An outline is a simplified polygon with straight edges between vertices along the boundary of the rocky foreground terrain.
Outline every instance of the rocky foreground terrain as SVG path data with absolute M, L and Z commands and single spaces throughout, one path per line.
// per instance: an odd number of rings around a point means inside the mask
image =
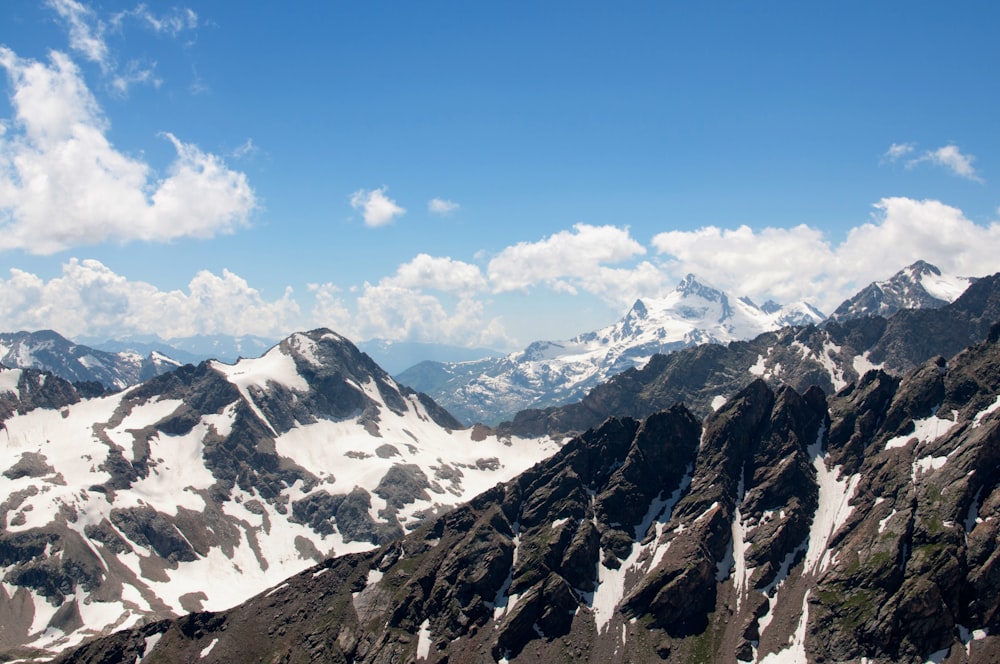
M 679 404 L 641 419 L 611 418 L 570 441 L 554 456 L 377 550 L 328 559 L 232 609 L 155 622 L 88 643 L 59 661 L 478 662 L 547 661 L 636 662 L 665 660 L 680 662 L 996 662 L 1000 635 L 1000 325 L 989 330 L 986 340 L 951 358 L 934 357 L 900 379 L 880 369 L 869 370 L 834 393 L 815 387 L 801 392 L 755 379 L 703 418 Z

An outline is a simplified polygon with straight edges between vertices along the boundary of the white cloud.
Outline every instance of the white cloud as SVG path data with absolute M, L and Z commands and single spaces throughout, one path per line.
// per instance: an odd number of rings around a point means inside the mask
M 862 264 L 872 266 L 869 270 L 874 273 L 893 272 L 917 259 L 925 259 L 948 273 L 965 276 L 981 276 L 994 273 L 1000 268 L 997 258 L 1000 254 L 1000 224 L 995 222 L 985 226 L 977 224 L 965 217 L 961 210 L 935 200 L 918 200 L 902 197 L 883 198 L 875 206 L 876 212 L 872 220 L 851 230 L 843 244 L 837 248 L 838 270 L 846 274 L 854 267 Z
M 111 17 L 111 23 L 120 29 L 125 19 L 134 19 L 144 26 L 158 33 L 174 36 L 186 30 L 192 30 L 198 27 L 199 23 L 197 12 L 189 8 L 173 7 L 166 13 L 158 15 L 153 13 L 145 4 L 139 4 L 134 9 L 118 12 Z
M 437 198 L 432 198 L 428 204 L 428 211 L 434 214 L 444 215 L 448 215 L 459 209 L 461 207 L 458 203 L 448 200 Z
M 736 296 L 748 295 L 760 302 L 772 298 L 784 303 L 805 299 L 827 312 L 872 281 L 886 278 L 917 259 L 927 260 L 951 275 L 980 276 L 996 272 L 1000 245 L 1000 222 L 985 226 L 972 222 L 958 209 L 933 200 L 886 198 L 878 202 L 870 219 L 852 229 L 838 245 L 820 230 L 803 225 L 792 228 L 705 228 L 661 233 L 651 240 L 659 261 L 641 259 L 645 250 L 623 227 L 579 225 L 536 242 L 513 245 L 496 256 L 486 269 L 454 258 L 419 254 L 374 283 L 340 287 L 332 283 L 307 285 L 313 303 L 301 306 L 290 289 L 270 300 L 237 274 L 199 271 L 184 290 L 162 291 L 152 284 L 129 280 L 94 260 L 69 260 L 59 276 L 48 281 L 25 271 L 11 270 L 9 280 L 0 279 L 0 311 L 9 329 L 55 329 L 67 335 L 117 335 L 154 332 L 166 337 L 206 333 L 280 335 L 324 325 L 357 340 L 377 337 L 507 347 L 513 342 L 502 320 L 491 312 L 490 293 L 529 290 L 540 285 L 557 292 L 595 295 L 623 310 L 638 297 L 659 297 L 689 271 Z M 518 330 L 517 336 L 538 337 L 530 331 Z
M 231 152 L 231 156 L 236 159 L 241 159 L 251 157 L 255 155 L 260 151 L 258 146 L 254 143 L 252 139 L 248 138 L 246 141 Z
M 410 289 L 430 289 L 452 293 L 469 294 L 486 289 L 486 281 L 478 266 L 453 259 L 449 257 L 433 257 L 422 252 L 413 259 L 399 267 L 395 275 L 385 280 L 385 284 Z
M 768 228 L 756 232 L 745 225 L 731 231 L 710 227 L 690 231 L 671 231 L 654 236 L 653 246 L 668 259 L 662 268 L 676 278 L 690 272 L 736 295 L 748 295 L 759 301 L 770 298 L 786 303 L 805 299 L 829 313 L 845 299 L 873 281 L 887 278 L 903 267 L 920 259 L 926 260 L 948 273 L 965 276 L 980 276 L 997 271 L 996 256 L 1000 255 L 1000 225 L 981 226 L 970 221 L 958 209 L 933 200 L 922 201 L 899 197 L 882 199 L 875 206 L 876 212 L 870 221 L 852 229 L 842 243 L 835 245 L 822 231 L 803 225 L 788 229 Z
M 0 249 L 22 249 L 35 254 L 50 254 L 70 247 L 113 241 L 164 241 L 185 237 L 208 237 L 244 226 L 257 204 L 245 174 L 227 169 L 221 159 L 167 133 L 162 136 L 173 144 L 177 155 L 164 177 L 157 177 L 148 164 L 119 152 L 106 138 L 109 125 L 73 62 L 64 54 L 52 52 L 49 64 L 20 59 L 9 49 L 0 47 L 0 65 L 7 70 L 11 83 L 15 122 L 0 135 Z
M 0 279 L 0 308 L 4 313 L 4 324 L 9 329 L 53 329 L 65 335 L 121 336 L 136 333 L 155 333 L 165 338 L 218 333 L 275 336 L 283 335 L 302 326 L 299 307 L 289 288 L 277 300 L 267 300 L 242 278 L 225 269 L 220 276 L 207 271 L 198 272 L 189 283 L 187 292 L 178 290 L 164 291 L 149 283 L 129 280 L 111 270 L 98 261 L 72 259 L 63 265 L 61 276 L 45 281 L 38 276 L 12 268 L 10 280 Z
M 898 143 L 891 144 L 887 151 L 883 154 L 882 159 L 883 162 L 895 162 L 902 158 L 912 154 L 915 148 L 915 144 L 911 142 L 898 144 Z
M 384 226 L 392 223 L 395 218 L 404 214 L 406 210 L 398 205 L 391 199 L 386 196 L 387 186 L 368 191 L 361 189 L 353 193 L 350 198 L 350 204 L 354 209 L 362 211 L 365 225 L 372 227 Z
M 722 229 L 712 226 L 690 231 L 673 231 L 657 234 L 651 242 L 658 252 L 671 258 L 664 268 L 677 278 L 690 273 L 736 295 L 751 295 L 754 299 L 770 297 L 786 304 L 822 290 L 820 286 L 822 271 L 829 264 L 833 254 L 821 231 L 802 225 L 790 229 L 766 228 L 758 232 L 745 225 L 734 229 Z
M 643 262 L 634 268 L 612 268 L 607 265 L 628 261 L 645 254 L 646 249 L 630 236 L 628 229 L 609 225 L 595 226 L 580 223 L 575 225 L 572 231 L 562 231 L 537 242 L 522 242 L 506 248 L 489 262 L 487 272 L 493 292 L 526 291 L 537 285 L 545 285 L 555 291 L 574 294 L 582 289 L 616 304 L 630 304 L 635 294 L 648 289 L 659 289 L 663 277 L 651 264 Z
M 978 176 L 972 164 L 975 158 L 973 155 L 964 155 L 956 145 L 950 144 L 935 150 L 926 151 L 919 157 L 906 163 L 909 168 L 924 162 L 928 162 L 946 168 L 957 176 L 977 182 L 983 182 L 982 178 Z
M 109 49 L 104 38 L 105 26 L 92 9 L 74 0 L 48 0 L 47 4 L 65 21 L 68 29 L 70 47 L 81 54 L 90 61 L 97 63 L 106 71 L 110 70 L 112 66 Z
M 107 39 L 109 32 L 121 31 L 127 18 L 158 34 L 174 37 L 187 30 L 198 28 L 198 16 L 192 9 L 175 7 L 163 15 L 154 14 L 145 4 L 139 4 L 133 9 L 114 13 L 106 22 L 90 7 L 76 0 L 47 0 L 47 5 L 53 9 L 66 26 L 70 48 L 88 60 L 98 64 L 114 92 L 124 96 L 132 85 L 139 83 L 159 87 L 163 81 L 155 74 L 155 64 L 131 59 L 122 66 L 117 62 Z
M 977 174 L 972 164 L 975 159 L 973 155 L 964 154 L 957 145 L 949 144 L 934 150 L 926 150 L 917 156 L 910 158 L 916 151 L 916 143 L 912 142 L 905 143 L 893 143 L 882 156 L 880 163 L 894 163 L 904 158 L 908 158 L 905 162 L 905 168 L 911 169 L 923 163 L 928 163 L 945 168 L 957 176 L 976 182 L 983 182 L 982 178 Z
M 317 324 L 331 327 L 354 339 L 385 338 L 400 340 L 432 341 L 462 345 L 508 345 L 510 340 L 498 317 L 484 318 L 485 304 L 476 296 L 486 289 L 486 280 L 477 266 L 447 257 L 434 257 L 420 253 L 412 260 L 399 266 L 395 274 L 385 277 L 375 284 L 365 283 L 352 302 L 346 303 L 341 290 L 332 284 L 311 285 L 310 289 L 315 295 L 315 307 L 311 315 Z
M 442 297 L 414 289 L 400 287 L 384 280 L 374 285 L 366 283 L 356 302 L 356 312 L 359 338 L 385 338 L 415 340 L 430 340 L 461 345 L 506 345 L 509 341 L 499 318 L 484 319 L 484 303 L 472 297 Z
M 112 76 L 110 83 L 113 90 L 118 94 L 122 96 L 126 95 L 130 87 L 135 84 L 148 84 L 158 89 L 162 84 L 162 79 L 156 76 L 154 66 L 145 66 L 137 61 L 130 61 L 126 66 L 125 70 Z
M 511 341 L 498 317 L 485 319 L 485 304 L 470 294 L 456 296 L 450 293 L 432 294 L 417 288 L 403 287 L 393 277 L 380 280 L 377 284 L 365 283 L 349 303 L 341 289 L 332 284 L 310 284 L 309 289 L 315 294 L 315 304 L 311 314 L 315 325 L 330 327 L 355 340 L 378 338 L 405 340 L 430 341 L 460 345 L 491 345 L 508 346 Z

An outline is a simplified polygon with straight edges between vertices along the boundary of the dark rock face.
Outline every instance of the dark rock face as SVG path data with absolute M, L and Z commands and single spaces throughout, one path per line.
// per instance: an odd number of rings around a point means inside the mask
M 147 655 L 171 661 L 231 661 L 237 652 L 245 660 L 374 662 L 447 661 L 733 662 L 752 661 L 994 662 L 1000 643 L 1000 565 L 1000 325 L 980 343 L 947 361 L 934 357 L 901 379 L 874 370 L 829 397 L 816 387 L 803 392 L 755 379 L 701 422 L 685 406 L 675 406 L 643 419 L 613 418 L 569 441 L 554 457 L 376 551 L 331 559 L 234 609 L 216 614 L 202 613 L 97 640 L 63 657 L 62 662 L 91 662 L 137 650 L 151 630 L 163 635 Z
M 70 383 L 47 372 L 33 369 L 11 369 L 0 365 L 0 374 L 8 374 L 8 376 L 16 376 L 16 390 L 0 391 L 0 424 L 15 413 L 23 414 L 38 408 L 60 408 L 80 401 L 80 395 Z

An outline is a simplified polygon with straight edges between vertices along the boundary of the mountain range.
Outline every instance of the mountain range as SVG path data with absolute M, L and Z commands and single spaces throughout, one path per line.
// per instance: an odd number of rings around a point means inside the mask
M 504 662 L 533 661 L 641 662 L 990 662 L 1000 649 L 1000 326 L 993 326 L 984 341 L 951 358 L 935 357 L 901 379 L 876 368 L 831 396 L 815 386 L 802 393 L 786 386 L 775 390 L 756 378 L 703 420 L 679 403 L 644 419 L 612 418 L 566 443 L 557 453 L 507 482 L 375 550 L 331 558 L 224 612 L 201 612 L 133 628 L 89 643 L 58 661 Z
M 276 344 L 278 340 L 252 335 L 232 335 L 214 334 L 174 338 L 165 340 L 155 335 L 139 335 L 113 339 L 84 337 L 77 340 L 96 349 L 118 353 L 122 352 L 145 354 L 156 352 L 169 356 L 181 363 L 196 364 L 204 360 L 213 359 L 231 363 L 243 358 L 251 358 L 258 357 Z
M 109 352 L 72 342 L 51 330 L 33 332 L 0 333 L 0 364 L 14 368 L 31 368 L 50 372 L 71 382 L 92 384 L 77 387 L 93 395 L 106 390 L 119 390 L 178 367 L 181 363 L 155 349 L 149 349 L 145 355 L 132 351 Z
M 787 385 L 803 392 L 814 385 L 831 395 L 860 380 L 869 370 L 880 369 L 900 376 L 936 356 L 949 357 L 985 337 L 991 325 L 1000 319 L 1000 274 L 975 280 L 955 301 L 937 309 L 898 309 L 891 317 L 871 316 L 828 322 L 821 326 L 790 327 L 767 333 L 747 341 L 735 341 L 726 345 L 706 344 L 653 357 L 643 368 L 626 370 L 590 391 L 583 399 L 564 406 L 522 410 L 512 420 L 499 424 L 498 431 L 513 435 L 565 435 L 599 425 L 607 417 L 624 415 L 641 418 L 681 401 L 703 418 L 757 377 L 774 387 Z
M 663 354 L 707 343 L 722 344 L 754 338 L 763 333 L 791 326 L 798 327 L 822 323 L 826 316 L 805 302 L 783 307 L 769 301 L 760 307 L 747 298 L 736 298 L 703 283 L 690 274 L 666 298 L 638 300 L 620 321 L 608 327 L 559 342 L 537 342 L 514 354 L 475 362 L 451 363 L 424 362 L 396 376 L 400 381 L 428 394 L 465 423 L 480 422 L 494 425 L 526 409 L 536 409 L 572 403 L 584 397 L 593 387 L 628 369 L 644 366 L 654 354 Z M 942 275 L 939 269 L 920 260 L 884 282 L 876 282 L 839 306 L 835 322 L 873 315 L 889 316 L 899 309 L 940 307 L 957 298 L 970 283 L 970 279 Z

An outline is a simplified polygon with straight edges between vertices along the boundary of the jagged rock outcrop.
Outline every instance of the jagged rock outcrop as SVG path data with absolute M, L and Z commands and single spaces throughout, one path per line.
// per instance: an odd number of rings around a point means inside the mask
M 57 409 L 78 402 L 81 396 L 75 386 L 62 379 L 40 370 L 11 368 L 0 365 L 0 428 L 4 421 L 15 414 L 25 414 L 37 408 Z
M 817 387 L 801 392 L 756 378 L 703 420 L 680 404 L 643 419 L 611 418 L 570 441 L 554 456 L 376 551 L 330 559 L 224 613 L 200 613 L 97 640 L 62 658 L 63 662 L 95 662 L 124 653 L 172 661 L 231 661 L 236 655 L 245 660 L 375 662 L 409 661 L 772 662 L 991 662 L 1000 648 L 1000 578 L 996 554 L 1000 529 L 1000 325 L 976 345 L 948 360 L 936 356 L 900 379 L 876 368 L 829 396 Z

